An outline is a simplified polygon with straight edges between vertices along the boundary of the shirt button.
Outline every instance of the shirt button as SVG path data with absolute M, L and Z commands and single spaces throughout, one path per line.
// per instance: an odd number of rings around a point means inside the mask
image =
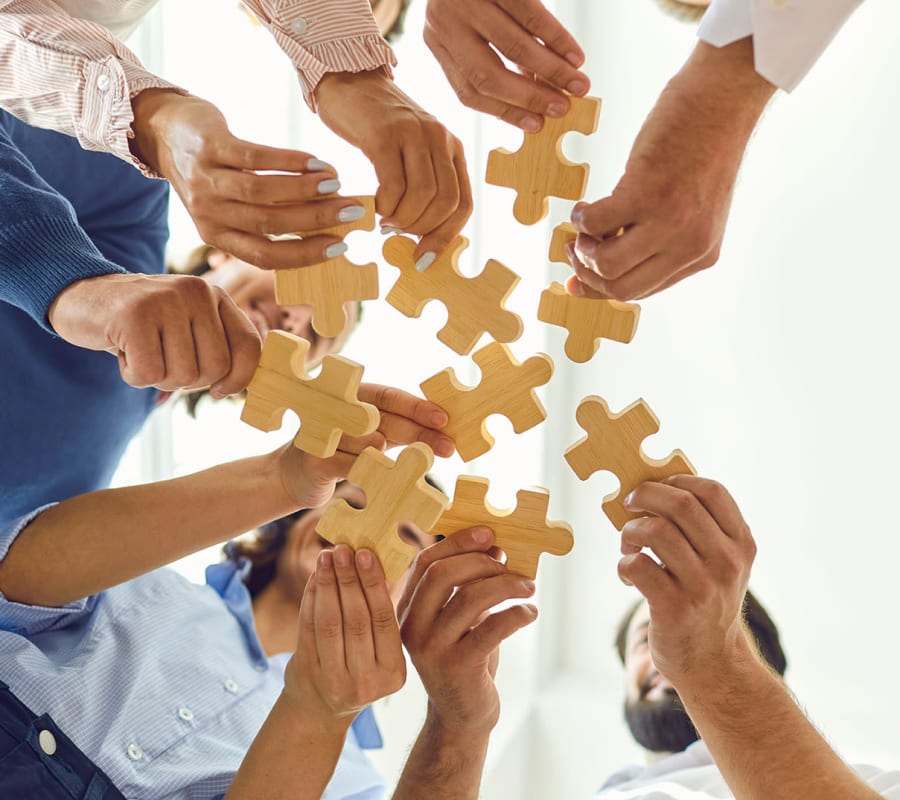
M 293 33 L 297 35 L 301 35 L 305 33 L 308 28 L 308 24 L 306 20 L 302 18 L 296 18 L 291 24 L 291 29 Z
M 51 756 L 55 754 L 57 747 L 57 745 L 55 737 L 51 731 L 44 729 L 46 730 L 41 730 L 38 736 L 38 742 L 41 749 L 44 753 Z
M 109 90 L 110 86 L 110 79 L 107 75 L 103 74 L 98 77 L 97 82 L 97 89 L 101 92 L 105 92 Z
M 179 708 L 177 713 L 179 718 L 187 722 L 192 721 L 194 717 L 193 713 L 189 708 L 184 707 Z
M 227 679 L 224 683 L 224 689 L 230 693 L 235 694 L 238 692 L 238 686 L 236 682 L 231 679 Z
M 143 755 L 143 751 L 141 747 L 136 743 L 130 743 L 127 748 L 127 754 L 129 758 L 133 761 L 137 761 L 142 759 Z

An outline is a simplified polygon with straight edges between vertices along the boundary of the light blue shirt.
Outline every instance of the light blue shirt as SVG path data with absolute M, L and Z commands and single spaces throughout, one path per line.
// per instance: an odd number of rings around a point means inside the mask
M 228 562 L 207 569 L 207 586 L 193 584 L 170 569 L 162 569 L 57 609 L 11 603 L 0 592 L 0 677 L 37 714 L 48 713 L 77 746 L 102 769 L 129 800 L 210 800 L 224 796 L 249 747 L 281 691 L 287 655 L 267 660 L 254 629 L 250 597 L 236 564 Z M 337 768 L 323 796 L 325 800 L 375 800 L 384 797 L 385 783 L 361 750 L 363 746 L 380 746 L 380 737 L 369 709 L 349 732 Z M 40 510 L 0 530 L 0 559 L 5 557 L 14 539 Z M 295 754 L 298 783 L 303 781 L 304 753 Z M 114 531 L 109 532 L 109 547 L 118 547 Z

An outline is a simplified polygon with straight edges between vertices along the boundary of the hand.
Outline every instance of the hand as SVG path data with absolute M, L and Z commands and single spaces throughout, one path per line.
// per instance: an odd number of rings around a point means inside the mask
M 629 521 L 622 530 L 619 576 L 627 584 L 633 584 L 648 601 L 650 612 L 649 640 L 652 660 L 657 669 L 679 690 L 683 681 L 713 670 L 732 654 L 747 652 L 747 640 L 741 611 L 756 550 L 754 539 L 734 500 L 719 483 L 694 476 L 681 475 L 670 478 L 663 483 L 644 483 L 632 492 L 625 504 L 627 509 L 652 515 Z M 659 565 L 641 549 L 650 548 L 664 566 Z
M 397 621 L 382 569 L 372 551 L 362 550 L 355 553 L 347 545 L 339 545 L 332 551 L 323 551 L 319 556 L 316 568 L 306 585 L 300 608 L 299 635 L 296 649 L 285 671 L 285 694 L 293 700 L 304 715 L 315 715 L 327 720 L 343 721 L 348 726 L 359 711 L 369 704 L 398 690 L 405 682 L 406 668 Z
M 152 89 L 141 92 L 133 100 L 135 138 L 131 149 L 138 158 L 168 179 L 191 215 L 203 241 L 250 263 L 263 268 L 292 268 L 324 262 L 341 240 L 334 236 L 312 236 L 301 239 L 272 240 L 267 236 L 332 227 L 343 221 L 338 215 L 344 207 L 357 207 L 353 200 L 333 195 L 341 187 L 331 166 L 300 151 L 268 147 L 241 140 L 231 134 L 221 112 L 208 101 L 167 90 Z
M 493 535 L 486 528 L 475 528 L 454 534 L 421 552 L 415 562 L 398 606 L 402 639 L 428 693 L 430 718 L 455 735 L 484 734 L 494 727 L 499 715 L 499 698 L 494 682 L 501 642 L 538 617 L 536 608 L 529 604 L 513 606 L 491 614 L 492 607 L 506 600 L 530 597 L 535 589 L 532 581 L 511 573 L 492 556 Z
M 210 386 L 213 395 L 220 398 L 243 390 L 248 384 L 259 361 L 261 344 L 255 328 L 224 291 L 192 276 L 129 274 L 112 274 L 76 281 L 57 296 L 49 310 L 49 321 L 58 335 L 71 344 L 91 350 L 104 350 L 117 356 L 123 381 L 135 387 L 154 386 L 162 390 L 192 389 Z
M 448 422 L 447 414 L 437 405 L 396 388 L 375 384 L 361 384 L 357 395 L 360 401 L 372 403 L 380 412 L 379 426 L 373 433 L 362 437 L 342 435 L 335 454 L 328 458 L 321 459 L 299 450 L 290 442 L 282 448 L 278 457 L 282 485 L 296 508 L 318 508 L 330 499 L 337 481 L 346 477 L 359 454 L 369 446 L 379 450 L 420 441 L 429 445 L 436 454 L 448 456 L 454 452 L 454 441 L 438 430 Z
M 561 117 L 569 110 L 569 103 L 563 91 L 579 96 L 586 94 L 590 86 L 588 76 L 577 70 L 585 61 L 584 53 L 573 37 L 546 9 L 539 0 L 429 0 L 424 31 L 425 42 L 438 60 L 460 101 L 468 107 L 493 115 L 526 131 L 535 132 L 542 128 L 544 116 Z M 506 68 L 497 51 L 519 67 L 524 74 L 518 74 Z M 546 83 L 533 81 L 533 75 L 542 78 Z
M 590 204 L 578 203 L 572 212 L 572 222 L 580 232 L 571 258 L 575 273 L 566 286 L 572 294 L 627 300 L 645 298 L 718 261 L 736 178 L 749 136 L 775 88 L 754 72 L 752 45 L 749 39 L 719 49 L 701 42 L 681 72 L 667 85 L 636 139 L 622 177 L 611 196 Z
M 471 189 L 462 145 L 445 127 L 402 92 L 381 70 L 361 73 L 330 73 L 321 80 L 316 90 L 319 114 L 325 124 L 349 143 L 360 149 L 373 164 L 379 184 L 375 199 L 377 211 L 384 225 L 421 236 L 414 253 L 417 263 L 427 267 L 462 230 L 472 210 Z

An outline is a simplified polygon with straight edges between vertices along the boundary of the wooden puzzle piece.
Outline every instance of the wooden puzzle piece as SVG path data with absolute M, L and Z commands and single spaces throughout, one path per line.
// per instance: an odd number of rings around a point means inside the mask
M 561 284 L 555 282 L 542 292 L 537 317 L 543 322 L 566 328 L 569 332 L 565 345 L 566 355 L 574 362 L 583 363 L 591 359 L 598 349 L 600 337 L 626 343 L 630 342 L 636 333 L 640 310 L 639 305 L 612 300 L 577 297 L 568 294 Z
M 449 536 L 461 530 L 478 525 L 486 525 L 494 531 L 496 545 L 507 553 L 507 568 L 512 572 L 532 578 L 536 577 L 539 556 L 544 552 L 563 556 L 573 548 L 572 528 L 564 522 L 547 522 L 549 494 L 545 489 L 521 490 L 517 493 L 517 507 L 513 510 L 496 509 L 485 500 L 490 483 L 486 478 L 461 475 L 457 480 L 453 501 L 432 530 L 432 534 Z
M 452 368 L 445 369 L 420 384 L 425 397 L 441 406 L 449 416 L 449 421 L 442 431 L 455 440 L 457 451 L 465 462 L 491 450 L 495 439 L 486 431 L 486 418 L 494 413 L 507 416 L 517 434 L 529 429 L 546 419 L 546 411 L 536 395 L 535 387 L 548 383 L 553 372 L 553 362 L 546 354 L 538 354 L 521 363 L 517 362 L 506 345 L 493 342 L 473 354 L 473 359 L 481 370 L 481 382 L 475 387 L 466 387 L 458 381 Z
M 545 117 L 542 129 L 536 133 L 525 133 L 522 146 L 515 153 L 502 148 L 489 151 L 486 180 L 490 184 L 515 188 L 518 194 L 513 207 L 514 216 L 521 224 L 532 225 L 544 218 L 548 211 L 548 195 L 577 201 L 583 197 L 587 183 L 589 168 L 588 164 L 576 164 L 565 157 L 562 151 L 562 137 L 573 130 L 588 135 L 596 131 L 601 102 L 599 98 L 569 96 L 570 108 L 567 114 L 560 118 Z
M 355 549 L 367 548 L 375 552 L 389 581 L 400 579 L 419 551 L 399 538 L 398 525 L 403 522 L 411 522 L 426 532 L 430 531 L 450 502 L 442 492 L 426 483 L 424 476 L 433 464 L 433 454 L 426 444 L 416 442 L 402 450 L 395 461 L 374 448 L 366 448 L 353 464 L 347 478 L 349 482 L 361 487 L 366 495 L 366 506 L 361 509 L 352 508 L 345 500 L 339 500 L 329 506 L 318 523 L 315 531 L 333 544 L 346 543 Z
M 320 374 L 310 379 L 303 361 L 311 344 L 306 340 L 283 331 L 270 331 L 267 335 L 258 367 L 249 385 L 241 419 L 252 426 L 264 431 L 273 431 L 281 426 L 284 412 L 289 408 L 298 414 L 301 424 L 293 444 L 299 449 L 321 458 L 333 456 L 343 432 L 356 437 L 366 435 L 377 429 L 381 415 L 376 406 L 358 401 L 357 393 L 363 370 L 362 366 L 340 356 L 328 355 L 324 358 Z
M 444 253 L 424 272 L 417 271 L 413 254 L 416 244 L 408 237 L 394 236 L 385 241 L 383 253 L 388 262 L 400 269 L 402 274 L 385 298 L 391 304 L 408 317 L 419 317 L 425 305 L 432 299 L 440 300 L 447 308 L 448 322 L 437 334 L 437 338 L 460 355 L 467 355 L 485 331 L 498 342 L 510 342 L 520 338 L 523 328 L 521 317 L 503 307 L 504 303 L 520 280 L 519 276 L 496 260 L 489 260 L 480 274 L 472 279 L 459 272 L 458 259 L 469 243 L 465 237 L 458 236 Z
M 312 326 L 320 335 L 328 337 L 337 337 L 348 323 L 344 303 L 378 298 L 378 266 L 373 263 L 357 265 L 349 261 L 343 254 L 335 258 L 313 265 L 296 269 L 275 270 L 275 292 L 276 302 L 283 305 L 311 305 L 313 309 Z M 354 230 L 374 230 L 375 220 L 374 196 L 362 196 L 351 198 L 366 209 L 366 214 L 359 220 L 319 230 L 299 232 L 300 237 L 316 235 L 334 235 L 342 238 Z
M 619 489 L 604 498 L 602 508 L 616 528 L 620 530 L 628 520 L 642 516 L 624 509 L 623 501 L 632 490 L 645 481 L 660 481 L 677 474 L 695 474 L 694 469 L 682 451 L 676 450 L 664 459 L 650 459 L 642 452 L 642 440 L 659 431 L 659 420 L 642 399 L 637 400 L 620 413 L 612 414 L 603 398 L 590 396 L 582 400 L 576 412 L 576 419 L 588 435 L 566 449 L 565 457 L 570 466 L 580 479 L 585 480 L 596 471 L 606 470 L 614 473 L 619 478 Z
M 548 255 L 549 260 L 554 263 L 561 263 L 569 266 L 570 264 L 565 250 L 567 244 L 576 240 L 578 232 L 572 223 L 568 222 L 563 222 L 554 227 L 552 232 Z

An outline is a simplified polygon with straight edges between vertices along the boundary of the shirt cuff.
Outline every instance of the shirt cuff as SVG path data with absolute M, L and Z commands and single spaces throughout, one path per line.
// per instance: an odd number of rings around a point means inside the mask
M 723 47 L 748 36 L 753 35 L 753 21 L 750 0 L 714 0 L 702 18 L 698 31 L 698 37 L 707 43 L 716 47 Z

